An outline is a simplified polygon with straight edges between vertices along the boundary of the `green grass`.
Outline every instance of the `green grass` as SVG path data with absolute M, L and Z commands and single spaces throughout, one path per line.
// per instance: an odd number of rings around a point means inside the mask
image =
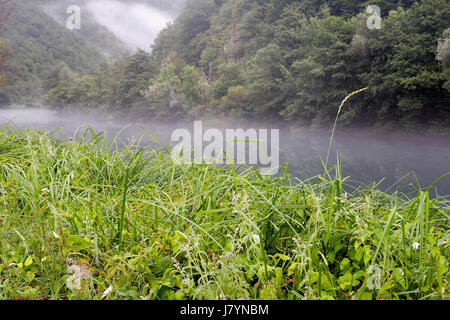
M 75 143 L 66 143 L 56 140 L 50 133 L 38 131 L 8 131 L 3 129 L 0 138 L 0 299 L 101 299 L 106 289 L 112 287 L 105 299 L 417 299 L 449 299 L 449 229 L 450 201 L 445 198 L 431 198 L 426 190 L 418 190 L 415 195 L 389 194 L 380 191 L 375 184 L 352 190 L 338 170 L 328 171 L 321 177 L 303 182 L 287 175 L 287 165 L 278 177 L 262 177 L 252 168 L 216 168 L 208 165 L 180 166 L 174 164 L 167 151 L 140 148 L 137 143 L 116 149 L 114 141 L 107 143 L 98 136 L 91 140 L 81 139 Z M 379 290 L 372 287 L 379 278 Z

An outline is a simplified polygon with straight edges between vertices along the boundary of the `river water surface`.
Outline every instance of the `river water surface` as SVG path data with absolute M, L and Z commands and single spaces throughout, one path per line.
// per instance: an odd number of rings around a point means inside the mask
M 414 190 L 410 184 L 424 188 L 429 186 L 438 178 L 450 171 L 450 136 L 441 134 L 391 133 L 360 129 L 338 129 L 332 147 L 330 164 L 336 162 L 337 154 L 339 153 L 343 177 L 349 177 L 348 184 L 352 186 L 366 185 L 375 182 L 380 182 L 380 188 L 385 190 L 407 192 Z M 193 121 L 183 121 L 168 124 L 155 121 L 143 121 L 131 123 L 86 115 L 61 114 L 43 109 L 0 109 L 0 127 L 13 118 L 10 129 L 44 129 L 48 131 L 55 131 L 56 136 L 63 139 L 78 139 L 86 130 L 88 124 L 98 133 L 103 132 L 102 136 L 108 140 L 117 136 L 118 141 L 125 142 L 142 138 L 142 145 L 157 147 L 156 142 L 142 130 L 141 126 L 147 130 L 164 146 L 176 145 L 170 140 L 173 130 L 183 128 L 193 132 Z M 289 163 L 289 172 L 300 179 L 307 179 L 323 173 L 323 166 L 321 160 L 326 158 L 330 137 L 330 130 L 318 130 L 304 129 L 293 132 L 274 124 L 246 123 L 247 128 L 267 128 L 280 129 L 280 163 Z M 435 195 L 450 195 L 450 174 L 437 182 L 432 190 Z M 241 127 L 237 124 L 218 120 L 207 124 L 211 127 L 222 130 Z

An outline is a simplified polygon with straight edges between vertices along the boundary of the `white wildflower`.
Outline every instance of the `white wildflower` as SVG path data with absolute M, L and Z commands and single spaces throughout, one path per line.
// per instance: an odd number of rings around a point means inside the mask
M 111 286 L 107 288 L 104 292 L 101 298 L 102 300 L 106 298 L 113 290 L 113 286 Z
M 419 249 L 420 245 L 419 243 L 415 242 L 414 242 L 412 246 L 413 248 L 413 250 L 415 250 Z
M 254 242 L 258 245 L 260 244 L 260 239 L 259 235 L 255 234 L 254 233 L 253 238 Z
M 180 269 L 181 266 L 180 265 L 179 261 L 174 257 L 172 257 L 172 261 L 175 267 L 175 268 Z

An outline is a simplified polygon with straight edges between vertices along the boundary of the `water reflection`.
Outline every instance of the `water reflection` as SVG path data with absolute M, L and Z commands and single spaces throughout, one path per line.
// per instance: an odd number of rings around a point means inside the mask
M 334 164 L 339 153 L 343 177 L 350 177 L 348 183 L 354 186 L 367 184 L 383 180 L 380 186 L 384 191 L 410 172 L 415 172 L 402 180 L 393 190 L 408 191 L 413 190 L 408 184 L 420 185 L 426 187 L 433 183 L 437 178 L 450 171 L 450 141 L 449 136 L 434 134 L 418 134 L 395 132 L 391 133 L 370 131 L 361 129 L 339 129 L 336 134 L 331 153 L 330 166 Z M 162 123 L 157 121 L 143 121 L 131 123 L 124 121 L 110 121 L 105 117 L 95 117 L 86 114 L 68 115 L 40 109 L 31 109 L 15 110 L 5 109 L 0 111 L 0 125 L 14 119 L 9 127 L 13 129 L 44 129 L 50 131 L 59 130 L 54 133 L 56 137 L 69 140 L 72 136 L 75 140 L 85 133 L 88 123 L 97 133 L 102 132 L 105 139 L 112 139 L 118 134 L 118 142 L 125 142 L 142 137 L 142 144 L 157 147 L 155 140 L 144 132 L 141 126 L 148 130 L 163 146 L 175 145 L 170 140 L 171 133 L 178 128 L 185 128 L 192 132 L 193 122 Z M 323 173 L 324 169 L 321 160 L 325 161 L 330 137 L 330 131 L 304 129 L 293 132 L 285 128 L 280 129 L 280 163 L 288 162 L 290 173 L 301 179 L 307 179 Z M 205 128 L 212 127 L 224 130 L 228 128 L 280 128 L 280 125 L 256 123 L 246 125 L 221 121 L 206 122 Z M 450 195 L 450 175 L 437 183 L 433 191 L 437 191 L 439 195 Z

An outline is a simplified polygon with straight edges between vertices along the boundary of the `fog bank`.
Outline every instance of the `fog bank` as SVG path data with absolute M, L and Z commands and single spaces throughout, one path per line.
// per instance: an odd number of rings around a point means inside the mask
M 175 18 L 169 14 L 157 9 L 143 3 L 135 2 L 131 1 L 123 2 L 115 0 L 93 0 L 86 3 L 85 8 L 95 19 L 98 23 L 108 28 L 117 37 L 133 49 L 138 49 L 150 51 L 150 46 L 153 42 L 161 30 L 165 28 L 167 24 Z
M 351 191 L 353 186 L 375 182 L 385 179 L 380 188 L 392 192 L 396 190 L 408 192 L 415 190 L 408 184 L 419 185 L 423 188 L 428 187 L 437 178 L 450 171 L 450 140 L 447 136 L 425 133 L 416 134 L 401 132 L 391 133 L 361 129 L 337 129 L 330 160 L 330 167 L 334 162 L 339 151 L 343 177 L 352 177 L 346 183 L 346 189 Z M 5 109 L 0 111 L 0 127 L 10 120 L 15 118 L 8 128 L 15 129 L 44 129 L 51 132 L 61 127 L 56 136 L 67 140 L 71 137 L 80 138 L 86 131 L 88 123 L 97 133 L 103 132 L 102 137 L 108 140 L 120 132 L 117 138 L 118 143 L 138 140 L 143 137 L 142 143 L 148 146 L 159 147 L 155 140 L 142 130 L 141 125 L 145 128 L 164 146 L 173 146 L 177 143 L 169 141 L 173 130 L 181 128 L 193 133 L 193 121 L 163 122 L 148 119 L 133 123 L 129 121 L 107 120 L 107 115 L 77 114 L 63 114 L 43 109 L 25 109 L 19 110 Z M 213 128 L 221 130 L 236 128 L 275 129 L 280 128 L 280 165 L 289 162 L 289 172 L 303 180 L 323 173 L 322 159 L 326 158 L 330 134 L 329 130 L 302 129 L 296 132 L 292 132 L 275 123 L 249 123 L 244 125 L 219 119 L 215 121 L 204 122 L 204 129 Z M 435 184 L 439 195 L 450 195 L 450 175 Z M 389 188 L 400 179 L 395 187 Z

